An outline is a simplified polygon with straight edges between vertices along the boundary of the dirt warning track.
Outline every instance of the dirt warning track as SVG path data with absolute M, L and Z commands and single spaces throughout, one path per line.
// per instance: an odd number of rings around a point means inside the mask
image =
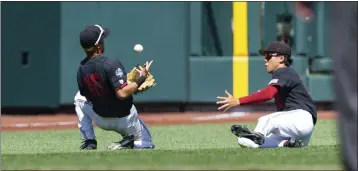
M 250 122 L 256 121 L 259 117 L 264 115 L 267 113 L 254 113 L 250 112 L 250 113 L 239 112 L 235 113 L 223 114 L 215 112 L 211 113 L 202 113 L 204 112 L 197 113 L 192 112 L 188 113 L 159 113 L 155 114 L 151 113 L 140 114 L 139 117 L 145 121 L 149 125 L 164 125 L 187 124 L 198 124 L 211 123 Z M 14 116 L 10 115 L 2 114 L 1 119 L 1 131 L 13 131 L 36 130 L 45 130 L 77 128 L 77 118 L 76 114 L 60 114 L 52 115 L 44 114 L 32 116 Z M 322 111 L 318 113 L 318 120 L 335 119 L 336 117 L 336 112 L 332 111 Z

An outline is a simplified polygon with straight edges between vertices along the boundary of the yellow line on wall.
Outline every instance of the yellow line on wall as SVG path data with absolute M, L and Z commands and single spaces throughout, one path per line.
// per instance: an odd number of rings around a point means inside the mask
M 249 69 L 248 67 L 249 63 L 248 58 L 248 19 L 247 6 L 247 2 L 233 2 L 232 7 L 233 5 L 233 96 L 240 97 L 248 95 L 249 89 L 249 77 L 248 73 Z

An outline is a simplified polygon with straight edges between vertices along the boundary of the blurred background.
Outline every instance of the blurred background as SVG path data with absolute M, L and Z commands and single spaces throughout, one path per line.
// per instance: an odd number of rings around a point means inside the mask
M 300 75 L 302 80 L 320 109 L 331 109 L 334 99 L 331 81 L 332 62 L 327 43 L 326 21 L 329 8 L 325 2 L 315 3 L 316 12 L 314 21 L 304 22 L 296 17 L 293 2 L 2 2 L 1 9 L 1 39 L 2 43 L 1 54 L 1 99 L 2 113 L 48 113 L 65 112 L 74 113 L 73 98 L 77 91 L 76 74 L 79 63 L 85 56 L 79 44 L 79 32 L 87 25 L 99 24 L 110 29 L 112 34 L 105 41 L 106 56 L 120 60 L 128 71 L 137 64 L 142 64 L 148 60 L 154 60 L 152 70 L 158 85 L 146 93 L 134 97 L 140 112 L 158 112 L 217 111 L 216 98 L 227 90 L 238 97 L 250 94 L 267 85 L 271 76 L 265 72 L 263 57 L 258 56 L 257 50 L 266 46 L 271 40 L 285 40 L 292 48 L 294 61 L 293 66 Z M 272 102 L 260 106 L 241 108 L 239 110 L 274 110 Z M 142 44 L 145 50 L 137 55 L 133 49 L 135 44 Z

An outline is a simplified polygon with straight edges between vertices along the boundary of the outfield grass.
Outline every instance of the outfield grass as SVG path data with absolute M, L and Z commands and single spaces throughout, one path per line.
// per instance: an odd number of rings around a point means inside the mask
M 150 129 L 156 145 L 156 149 L 152 150 L 131 150 L 109 151 L 105 150 L 106 146 L 112 142 L 121 139 L 116 133 L 108 132 L 98 129 L 95 130 L 99 144 L 99 150 L 95 151 L 79 151 L 78 149 L 81 144 L 78 130 L 64 130 L 42 131 L 20 132 L 6 132 L 2 133 L 2 169 L 120 169 L 251 169 L 340 169 L 340 164 L 335 121 L 319 121 L 311 141 L 310 147 L 302 149 L 243 149 L 238 146 L 236 142 L 237 138 L 231 134 L 230 129 L 231 124 L 216 124 L 194 125 L 168 126 L 151 126 Z M 253 128 L 255 124 L 249 124 L 249 127 Z

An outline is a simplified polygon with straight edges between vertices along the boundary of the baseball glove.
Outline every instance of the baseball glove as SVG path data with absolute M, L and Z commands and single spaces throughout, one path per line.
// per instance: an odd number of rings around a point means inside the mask
M 145 81 L 138 89 L 134 94 L 141 93 L 145 92 L 151 88 L 156 85 L 156 81 L 153 75 L 149 72 L 148 71 L 147 77 Z M 127 83 L 129 84 L 133 82 L 136 82 L 137 78 L 138 80 L 140 76 L 137 70 L 135 69 L 139 69 L 139 65 L 136 65 L 138 66 L 132 68 L 132 70 L 128 73 L 127 74 Z

